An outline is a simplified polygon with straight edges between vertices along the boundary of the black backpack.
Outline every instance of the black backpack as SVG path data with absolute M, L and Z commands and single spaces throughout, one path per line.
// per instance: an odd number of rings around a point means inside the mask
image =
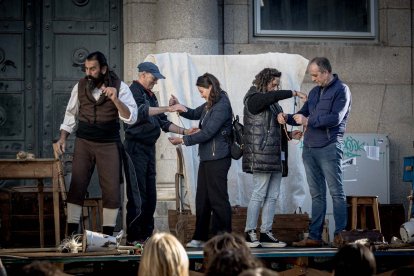
M 231 142 L 231 157 L 236 160 L 240 159 L 243 155 L 243 146 L 244 148 L 243 136 L 244 126 L 239 121 L 239 117 L 237 114 L 235 117 L 233 113 L 232 129 Z

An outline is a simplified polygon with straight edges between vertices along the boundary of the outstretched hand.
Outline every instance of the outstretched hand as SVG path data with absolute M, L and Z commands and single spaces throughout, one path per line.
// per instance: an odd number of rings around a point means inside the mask
M 194 134 L 200 131 L 200 129 L 195 127 L 191 127 L 193 128 L 190 128 L 186 130 L 186 134 L 189 135 Z
M 169 137 L 168 140 L 174 145 L 178 145 L 183 143 L 183 139 L 179 137 Z
M 179 112 L 179 113 L 183 112 L 187 112 L 187 108 L 183 105 L 179 104 L 175 104 L 170 106 L 169 105 L 168 111 L 171 112 Z
M 304 92 L 296 91 L 296 96 L 300 98 L 300 100 L 305 101 L 307 101 L 308 96 Z
M 177 99 L 172 93 L 171 96 L 169 100 L 169 106 L 172 106 L 176 104 L 180 104 L 179 103 L 178 97 Z

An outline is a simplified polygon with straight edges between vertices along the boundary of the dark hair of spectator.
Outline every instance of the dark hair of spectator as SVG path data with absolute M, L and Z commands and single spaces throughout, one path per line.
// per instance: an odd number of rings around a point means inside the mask
M 353 244 L 351 245 L 347 245 L 341 248 L 334 257 L 333 264 L 334 275 L 337 276 L 368 276 L 375 275 L 376 271 L 376 263 L 375 258 L 373 254 L 366 246 L 359 244 Z
M 225 249 L 220 252 L 216 255 L 213 258 L 209 263 L 209 265 L 205 273 L 206 276 L 235 276 L 239 275 L 243 271 L 249 269 L 258 267 L 258 263 L 256 262 L 254 258 L 251 254 L 247 254 L 243 251 L 235 249 Z

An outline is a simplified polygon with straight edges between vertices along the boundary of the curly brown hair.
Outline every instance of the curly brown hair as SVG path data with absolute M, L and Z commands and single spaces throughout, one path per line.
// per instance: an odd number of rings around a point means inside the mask
M 197 79 L 196 86 L 201 87 L 208 89 L 210 86 L 212 87 L 207 102 L 206 109 L 210 109 L 218 100 L 221 92 L 222 90 L 220 86 L 220 84 L 217 78 L 213 75 L 209 73 L 205 73 Z
M 266 92 L 267 90 L 267 85 L 275 78 L 280 78 L 282 73 L 276 69 L 274 68 L 264 68 L 263 70 L 258 73 L 255 77 L 254 81 L 252 83 L 257 89 L 258 91 L 262 92 Z

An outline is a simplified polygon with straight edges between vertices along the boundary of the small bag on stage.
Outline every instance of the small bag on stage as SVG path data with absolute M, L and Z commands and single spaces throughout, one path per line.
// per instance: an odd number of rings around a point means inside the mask
M 243 136 L 244 126 L 239 121 L 239 117 L 237 114 L 234 118 L 234 115 L 233 115 L 231 145 L 231 157 L 236 160 L 240 159 L 243 155 L 243 146 L 244 148 Z

